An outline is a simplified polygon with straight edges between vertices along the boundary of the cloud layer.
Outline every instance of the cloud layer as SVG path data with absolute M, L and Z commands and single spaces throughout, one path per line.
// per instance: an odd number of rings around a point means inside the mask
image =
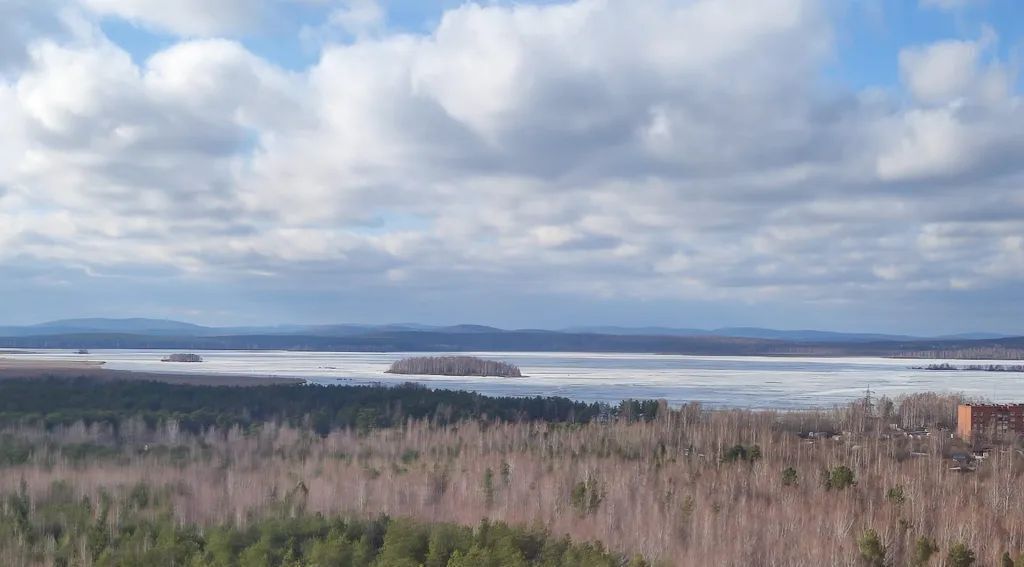
M 0 142 L 0 268 L 82 285 L 143 285 L 154 278 L 188 285 L 251 286 L 273 291 L 366 293 L 426 297 L 441 288 L 455 301 L 462 292 L 562 294 L 602 301 L 706 301 L 750 304 L 897 302 L 930 293 L 979 293 L 1019 286 L 1024 278 L 1024 112 L 1013 65 L 1002 57 L 996 32 L 906 47 L 892 58 L 902 77 L 897 87 L 849 90 L 822 78 L 835 56 L 834 16 L 813 0 L 586 0 L 548 5 L 466 5 L 445 11 L 427 34 L 389 31 L 380 7 L 364 1 L 326 6 L 343 35 L 313 34 L 321 44 L 317 63 L 304 70 L 284 69 L 246 48 L 245 33 L 295 2 L 151 2 L 147 0 L 81 0 L 40 15 L 26 2 L 13 8 L 27 22 L 18 41 L 0 44 L 0 128 L 7 134 Z M 171 46 L 141 60 L 105 35 L 99 22 L 114 17 L 179 37 Z

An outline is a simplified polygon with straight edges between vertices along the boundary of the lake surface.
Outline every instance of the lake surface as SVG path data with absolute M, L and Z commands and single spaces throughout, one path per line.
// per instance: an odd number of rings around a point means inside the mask
M 946 372 L 915 370 L 910 367 L 949 362 L 955 365 L 1001 363 L 997 361 L 905 360 L 874 358 L 819 358 L 715 357 L 668 355 L 575 353 L 457 353 L 510 362 L 522 368 L 523 378 L 492 378 L 389 375 L 384 372 L 395 359 L 439 353 L 314 353 L 275 351 L 202 351 L 203 363 L 167 363 L 160 360 L 175 351 L 149 350 L 100 350 L 84 356 L 64 351 L 34 351 L 30 353 L 6 354 L 2 357 L 39 360 L 78 360 L 105 361 L 108 368 L 133 371 L 289 377 L 303 378 L 315 384 L 398 384 L 412 381 L 429 387 L 475 391 L 490 395 L 529 396 L 563 396 L 588 402 L 599 401 L 614 403 L 627 398 L 666 399 L 673 405 L 694 401 L 714 406 L 790 409 L 829 407 L 863 397 L 868 387 L 876 395 L 896 396 L 915 392 L 961 392 L 970 397 L 1003 402 L 1024 401 L 1024 374 L 975 371 Z

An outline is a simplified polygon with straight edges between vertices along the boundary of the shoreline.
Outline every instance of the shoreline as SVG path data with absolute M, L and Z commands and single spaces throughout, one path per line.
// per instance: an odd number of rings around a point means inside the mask
M 662 351 L 552 350 L 457 350 L 453 351 L 445 350 L 432 351 L 420 350 L 320 350 L 258 348 L 246 349 L 221 349 L 197 347 L 190 350 L 196 353 L 216 352 L 251 353 L 326 354 L 393 354 L 413 357 L 428 356 L 493 356 L 542 355 L 563 356 L 586 355 L 611 356 L 654 356 L 714 359 L 877 359 L 912 362 L 937 360 L 968 364 L 983 362 L 994 364 L 1024 364 L 1024 355 L 1011 357 L 963 356 L 950 357 L 928 352 L 887 354 L 881 353 L 794 352 L 734 353 L 697 353 Z M 51 353 L 74 354 L 72 349 L 56 348 L 36 348 L 30 349 L 0 348 L 0 363 L 11 359 L 5 357 L 23 355 L 43 355 Z M 107 350 L 176 353 L 174 349 L 156 348 L 135 348 L 113 349 L 102 348 L 93 350 L 92 354 L 99 354 Z M 60 366 L 65 361 L 53 361 Z
M 108 369 L 104 367 L 105 362 L 79 361 L 49 361 L 35 360 L 27 361 L 0 357 L 0 380 L 55 378 L 84 378 L 107 381 L 137 381 L 160 382 L 169 384 L 242 387 L 251 386 L 307 384 L 307 380 L 300 378 L 260 376 L 147 372 Z

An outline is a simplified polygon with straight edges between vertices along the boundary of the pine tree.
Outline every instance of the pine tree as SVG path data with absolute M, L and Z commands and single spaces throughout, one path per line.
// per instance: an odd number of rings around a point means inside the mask
M 491 468 L 487 468 L 485 471 L 482 485 L 486 507 L 489 508 L 493 506 L 494 500 L 494 475 Z
M 839 466 L 832 469 L 826 469 L 823 473 L 823 479 L 824 485 L 827 490 L 843 490 L 849 487 L 856 485 L 855 474 L 848 466 Z
M 935 541 L 925 537 L 921 537 L 916 540 L 912 558 L 912 565 L 920 567 L 928 564 L 934 554 L 938 552 L 938 547 Z
M 884 567 L 887 551 L 878 534 L 874 529 L 867 529 L 858 541 L 858 547 L 861 557 L 866 565 L 873 567 Z
M 888 490 L 886 494 L 886 499 L 891 503 L 897 506 L 899 506 L 905 503 L 906 499 L 904 488 L 901 486 L 896 486 Z
M 947 564 L 951 567 L 970 567 L 975 563 L 976 559 L 975 553 L 963 542 L 955 544 L 951 547 L 947 558 Z

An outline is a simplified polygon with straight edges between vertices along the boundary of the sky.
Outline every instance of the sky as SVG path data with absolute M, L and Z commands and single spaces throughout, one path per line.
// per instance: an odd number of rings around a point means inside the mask
M 533 2 L 404 0 L 0 0 L 0 324 L 25 324 L 66 317 L 162 317 L 216 325 L 292 323 L 480 323 L 510 328 L 597 325 L 703 327 L 752 326 L 930 334 L 976 331 L 1024 333 L 1024 4 L 1015 0 L 591 0 Z

